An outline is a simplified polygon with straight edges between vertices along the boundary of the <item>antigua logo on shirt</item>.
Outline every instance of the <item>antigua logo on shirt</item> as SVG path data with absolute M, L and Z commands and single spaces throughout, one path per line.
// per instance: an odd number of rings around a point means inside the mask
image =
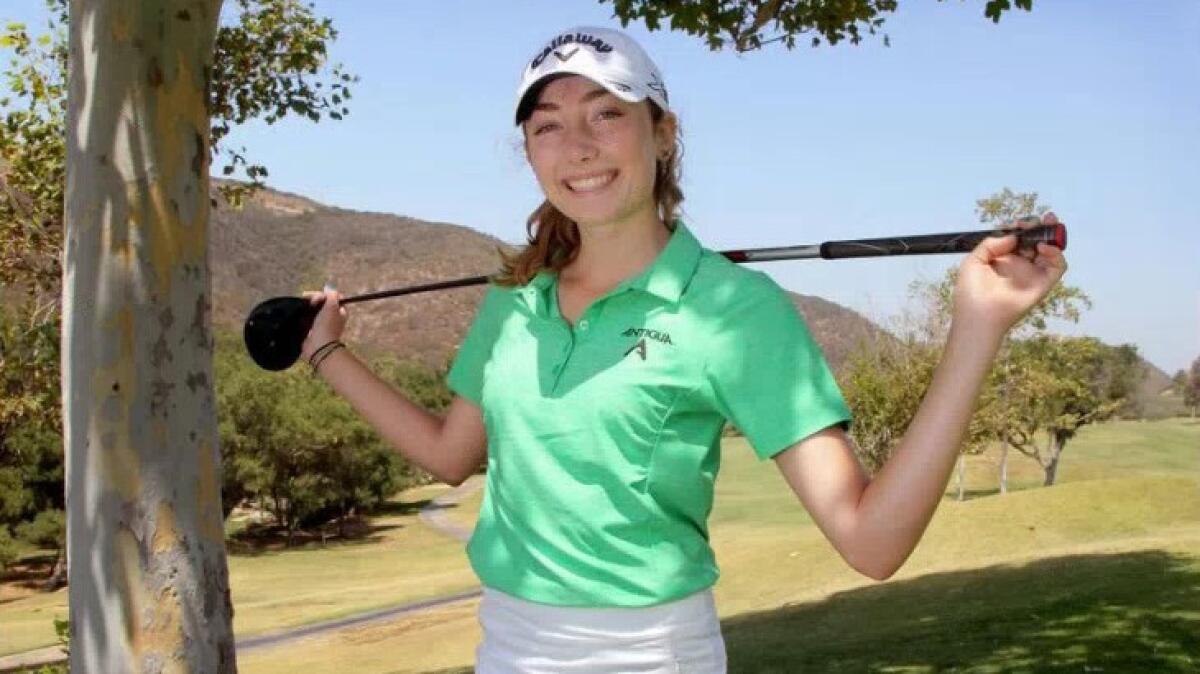
M 631 337 L 637 337 L 638 341 L 625 352 L 624 356 L 636 352 L 642 361 L 646 360 L 647 347 L 646 340 L 649 339 L 663 344 L 674 345 L 669 334 L 665 332 L 646 328 L 635 328 L 631 327 L 622 333 L 622 336 Z

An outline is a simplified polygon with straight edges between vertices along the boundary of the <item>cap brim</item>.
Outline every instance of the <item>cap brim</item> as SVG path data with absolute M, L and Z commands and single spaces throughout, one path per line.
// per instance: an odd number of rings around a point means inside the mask
M 520 95 L 514 118 L 517 127 L 532 114 L 533 107 L 542 89 L 552 81 L 559 78 L 574 75 L 584 77 L 599 85 L 615 96 L 629 103 L 635 103 L 652 98 L 649 92 L 629 85 L 594 79 L 591 74 L 564 67 L 547 74 L 531 82 Z

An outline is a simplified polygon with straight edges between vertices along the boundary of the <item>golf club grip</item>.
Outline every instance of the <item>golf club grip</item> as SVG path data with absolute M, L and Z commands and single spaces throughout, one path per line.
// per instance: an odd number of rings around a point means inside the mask
M 1037 243 L 1047 243 L 1065 250 L 1066 240 L 1066 226 L 1061 224 L 1039 225 L 1028 228 L 1013 228 L 940 234 L 920 235 L 903 237 L 824 242 L 820 246 L 820 258 L 825 259 L 836 259 L 901 255 L 952 253 L 962 253 L 971 251 L 985 238 L 991 236 L 999 237 L 1016 233 L 1019 238 L 1019 248 L 1035 250 Z

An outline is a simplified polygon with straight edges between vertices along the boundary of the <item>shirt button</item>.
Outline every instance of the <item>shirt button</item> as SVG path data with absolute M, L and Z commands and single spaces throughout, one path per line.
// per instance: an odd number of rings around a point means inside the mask
M 588 321 L 586 320 L 581 320 L 578 325 L 581 330 L 587 330 L 588 328 Z

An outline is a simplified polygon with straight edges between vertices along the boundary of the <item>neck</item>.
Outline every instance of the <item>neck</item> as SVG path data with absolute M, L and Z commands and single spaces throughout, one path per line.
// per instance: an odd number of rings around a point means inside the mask
M 654 261 L 671 237 L 671 233 L 655 212 L 649 216 L 627 221 L 585 225 L 579 226 L 581 245 L 577 257 L 560 274 L 560 279 L 594 288 L 609 288 L 642 271 Z

